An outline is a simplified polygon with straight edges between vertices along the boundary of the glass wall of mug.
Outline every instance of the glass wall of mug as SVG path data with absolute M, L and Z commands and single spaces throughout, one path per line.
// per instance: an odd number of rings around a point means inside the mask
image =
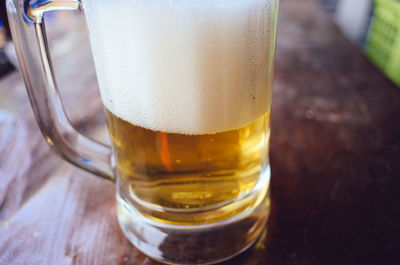
M 270 131 L 270 118 L 278 0 L 76 0 L 72 1 L 47 1 L 59 9 L 84 8 L 99 86 L 112 142 L 113 165 L 117 184 L 118 218 L 123 232 L 138 249 L 153 258 L 164 262 L 186 264 L 207 264 L 225 260 L 245 250 L 255 241 L 264 228 L 269 216 L 269 193 L 270 169 L 268 156 Z M 22 71 L 25 76 L 32 104 L 45 134 L 44 124 L 40 122 L 48 114 L 36 104 L 42 99 L 34 93 L 36 84 L 30 84 L 29 71 L 22 66 Z M 40 41 L 40 28 L 36 27 L 41 51 L 47 47 Z M 25 51 L 17 43 L 17 49 L 23 61 Z M 36 23 L 41 23 L 33 11 L 29 16 Z M 69 159 L 85 169 L 89 167 L 77 160 Z M 21 21 L 11 21 L 14 32 Z M 102 173 L 94 164 L 89 170 Z M 9 0 L 9 2 L 20 2 L 24 0 Z M 60 152 L 68 157 L 60 146 Z

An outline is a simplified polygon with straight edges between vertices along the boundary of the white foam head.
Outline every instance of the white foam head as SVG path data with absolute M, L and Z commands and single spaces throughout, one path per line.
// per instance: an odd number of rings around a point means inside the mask
M 272 81 L 273 40 L 268 26 L 271 21 L 268 4 L 272 0 L 101 0 L 83 0 L 98 79 L 103 102 L 107 109 L 115 115 L 135 125 L 158 131 L 187 134 L 208 134 L 240 128 L 250 123 L 265 113 L 269 107 L 270 102 Z

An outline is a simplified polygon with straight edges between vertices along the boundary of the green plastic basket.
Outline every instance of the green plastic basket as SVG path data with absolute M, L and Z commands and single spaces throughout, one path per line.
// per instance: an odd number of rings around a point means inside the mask
M 400 1 L 394 0 L 374 0 L 374 11 L 369 31 L 365 49 L 368 56 L 387 76 L 400 86 Z

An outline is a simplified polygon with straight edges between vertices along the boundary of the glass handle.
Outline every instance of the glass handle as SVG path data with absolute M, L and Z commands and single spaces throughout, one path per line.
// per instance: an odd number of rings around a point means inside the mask
M 19 66 L 24 79 L 32 106 L 39 126 L 48 144 L 58 153 L 67 160 L 79 167 L 107 179 L 114 180 L 114 175 L 110 161 L 111 155 L 111 148 L 82 135 L 72 126 L 66 115 L 61 99 L 59 90 L 56 83 L 45 33 L 45 29 L 43 21 L 44 14 L 49 11 L 64 10 L 80 10 L 81 6 L 81 0 L 69 0 L 39 1 L 35 4 L 30 4 L 30 0 L 7 0 L 7 10 L 9 18 L 13 40 L 17 52 L 18 58 Z

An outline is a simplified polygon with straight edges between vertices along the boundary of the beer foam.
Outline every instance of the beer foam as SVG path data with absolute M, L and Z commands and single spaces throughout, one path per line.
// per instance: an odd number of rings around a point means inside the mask
M 269 107 L 272 90 L 272 68 L 274 36 L 268 27 L 271 22 L 269 0 L 112 0 L 83 0 L 83 5 L 86 16 L 101 95 L 105 107 L 116 116 L 131 123 L 148 129 L 172 133 L 193 134 L 210 134 L 240 128 L 250 123 L 265 113 Z

